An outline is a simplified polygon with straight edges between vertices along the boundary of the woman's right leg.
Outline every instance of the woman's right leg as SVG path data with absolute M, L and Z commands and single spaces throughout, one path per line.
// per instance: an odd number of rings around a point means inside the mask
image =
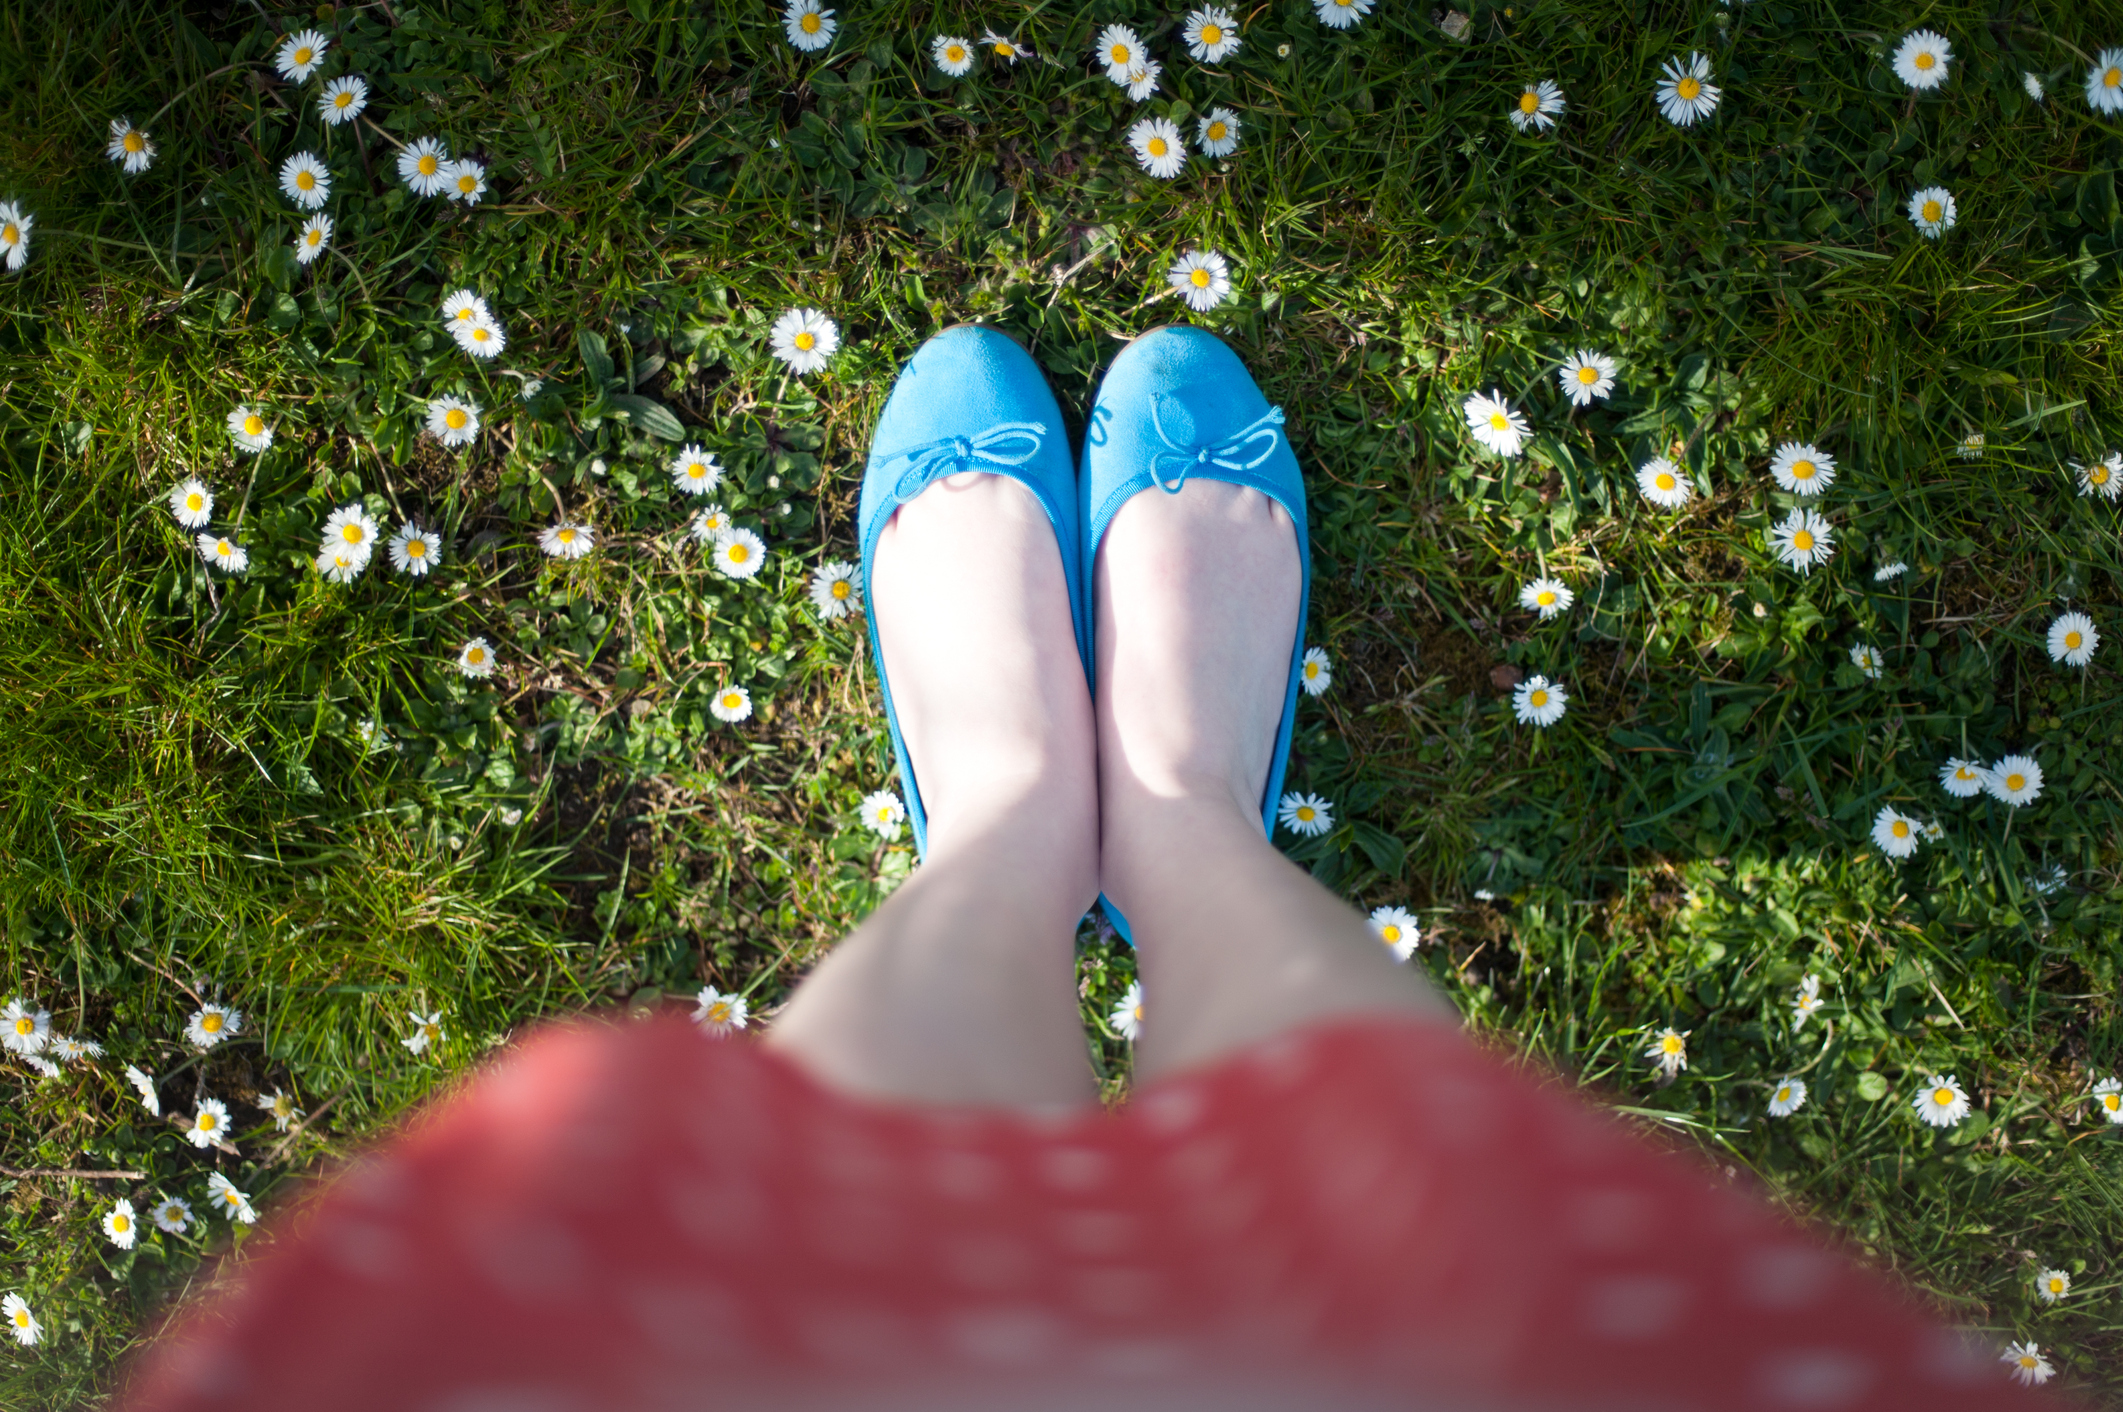
M 1335 1016 L 1377 1011 L 1453 1021 L 1452 1009 L 1409 968 L 1396 963 L 1362 918 L 1282 855 L 1262 834 L 1260 803 L 1290 672 L 1300 581 L 1294 526 L 1283 510 L 1260 492 L 1225 482 L 1190 478 L 1177 494 L 1139 493 L 1116 514 L 1101 543 L 1095 571 L 1102 888 L 1127 917 L 1140 950 L 1146 1023 L 1135 1061 L 1139 1079 L 1199 1065 L 1292 1027 Z

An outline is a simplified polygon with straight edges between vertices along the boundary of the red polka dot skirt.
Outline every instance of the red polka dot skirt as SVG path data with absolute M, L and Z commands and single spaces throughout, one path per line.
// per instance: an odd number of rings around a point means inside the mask
M 1043 1117 L 888 1106 L 834 1094 L 770 1052 L 671 1022 L 548 1030 L 285 1217 L 227 1294 L 194 1311 L 141 1362 L 120 1405 L 132 1412 L 220 1412 L 231 1407 L 363 1412 L 661 1412 L 713 1408 L 1211 1408 L 1698 1409 L 1954 1409 L 2062 1405 L 2011 1385 L 1995 1353 L 1923 1316 L 1887 1285 L 1692 1162 L 1658 1155 L 1572 1096 L 1536 1085 L 1440 1025 L 1371 1019 L 1308 1031 L 1142 1090 L 1124 1112 Z

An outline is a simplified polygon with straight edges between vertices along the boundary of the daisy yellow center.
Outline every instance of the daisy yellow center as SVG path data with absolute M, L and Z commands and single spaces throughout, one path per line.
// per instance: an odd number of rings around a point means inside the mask
M 812 12 L 802 16 L 799 22 L 799 27 L 807 34 L 818 34 L 822 27 L 822 21 L 818 13 Z
M 419 539 L 408 540 L 405 546 L 405 552 L 408 558 L 413 559 L 426 558 L 428 551 L 425 540 Z
M 1143 1018 L 1143 1008 L 1141 1004 L 1138 1004 L 1132 1008 L 1132 1016 L 1139 1024 Z
M 1537 94 L 1531 89 L 1522 94 L 1519 104 L 1520 113 L 1531 116 L 1539 110 L 1539 100 Z
M 2069 631 L 2064 638 L 2066 649 L 2075 650 L 2081 646 L 2082 636 L 2078 631 Z
M 485 662 L 486 656 L 484 649 L 475 647 L 467 650 L 466 660 L 474 666 Z
M 725 694 L 723 701 L 724 708 L 733 710 L 742 705 L 742 697 L 737 693 L 733 692 Z M 887 811 L 880 811 L 880 817 L 887 817 Z
M 1933 1099 L 1936 1106 L 1949 1106 L 1953 1103 L 1955 1095 L 1952 1090 L 1942 1087 L 1934 1090 Z
M 706 1016 L 711 1023 L 725 1023 L 730 1019 L 731 1008 L 728 1002 L 719 1000 L 710 1006 Z
M 1015 52 L 1014 46 L 1006 42 L 998 42 L 993 45 L 993 51 L 998 57 L 1009 58 L 1014 57 Z
M 1802 459 L 1792 463 L 1791 472 L 1794 479 L 1804 481 L 1812 478 L 1816 473 L 1816 466 L 1812 461 Z
M 1667 1035 L 1661 1039 L 1662 1052 L 1669 1054 L 1680 1053 L 1684 1044 L 1678 1035 Z
M 1940 221 L 1943 215 L 1943 207 L 1941 203 L 1935 200 L 1927 200 L 1922 207 L 1922 217 L 1928 223 L 1936 223 Z
M 255 437 L 260 435 L 264 432 L 265 428 L 262 418 L 255 414 L 246 415 L 242 425 L 244 430 L 247 435 Z
M 215 1127 L 217 1119 L 211 1112 L 203 1112 L 198 1115 L 198 1127 L 203 1131 L 210 1131 Z
M 113 1216 L 113 1229 L 121 1233 L 129 1229 L 131 1225 L 131 1218 L 121 1213 Z
M 558 533 L 556 537 L 561 544 L 571 544 L 577 535 L 573 528 L 563 528 Z
M 437 1041 L 441 1036 L 441 1031 L 439 1025 L 430 1023 L 423 1026 L 422 1031 L 423 1037 L 429 1041 Z
M 892 817 L 892 810 L 888 807 L 881 807 L 877 812 L 877 816 L 880 821 L 890 821 Z
M 2048 1283 L 2048 1287 L 2052 1293 L 2061 1293 L 2064 1287 L 2063 1283 L 2061 1279 L 2052 1278 Z
M 2019 1367 L 2030 1370 L 2036 1367 L 2038 1360 L 2034 1355 L 2022 1354 L 2018 1359 Z
M 1896 819 L 1891 826 L 1891 832 L 1896 839 L 1907 838 L 1910 831 L 1909 826 L 1904 820 Z
M 1320 670 L 1316 663 L 1306 663 L 1303 669 L 1304 675 L 1307 680 L 1316 679 Z
M 1500 431 L 1508 430 L 1510 425 L 1508 417 L 1501 412 L 1493 412 L 1490 416 L 1489 421 L 1493 429 Z
M 239 1192 L 231 1190 L 224 1193 L 224 1198 L 225 1202 L 233 1207 L 241 1205 L 243 1199 Z
M 1223 31 L 1221 27 L 1212 23 L 1202 25 L 1200 32 L 1200 39 L 1206 45 L 1215 45 L 1220 43 L 1223 37 Z
M 476 188 L 477 180 L 472 174 L 461 174 L 458 183 L 461 192 L 470 192 Z
M 196 512 L 202 510 L 204 503 L 203 498 L 198 492 L 192 492 L 186 498 L 186 505 L 189 510 Z
M 947 47 L 945 52 L 947 61 L 956 64 L 964 61 L 967 56 L 967 52 L 963 47 L 954 44 Z
M 1803 529 L 1796 532 L 1793 537 L 1792 542 L 1794 549 L 1802 553 L 1811 551 L 1815 544 L 1814 536 L 1808 531 Z
M 447 411 L 445 417 L 445 423 L 451 430 L 460 430 L 466 426 L 468 419 L 466 414 L 462 409 L 452 408 Z
M 123 149 L 130 153 L 138 153 L 145 149 L 145 140 L 138 131 L 128 131 L 123 138 Z
M 727 555 L 732 563 L 742 563 L 748 561 L 750 550 L 744 543 L 733 543 L 727 547 Z
M 844 600 L 849 597 L 851 589 L 850 583 L 844 579 L 833 583 L 829 591 L 832 598 Z
M 215 553 L 220 557 L 230 557 L 233 552 L 233 547 L 227 539 L 217 540 Z
M 1127 46 L 1120 44 L 1115 44 L 1109 48 L 1110 62 L 1116 66 L 1127 65 L 1131 59 L 1131 53 Z
M 297 49 L 293 55 L 293 61 L 295 65 L 307 65 L 312 61 L 313 51 L 310 47 L 305 46 Z
M 2104 87 L 2113 89 L 2123 85 L 2123 68 L 2111 67 L 2104 72 L 2102 79 L 2102 83 Z
M 1914 66 L 1921 71 L 1927 71 L 1935 67 L 1937 63 L 1937 57 L 1930 51 L 1922 51 L 1914 59 Z
M 1791 1091 L 1789 1086 L 1779 1088 L 1777 1092 L 1775 1101 L 1782 1102 L 1788 1101 Z
M 1965 766 L 1955 772 L 1957 780 L 1966 781 L 1972 780 L 1976 778 L 1974 771 Z
M 797 350 L 805 352 L 811 351 L 816 345 L 817 340 L 815 335 L 808 331 L 803 331 L 796 334 L 792 340 L 793 345 Z
M 439 168 L 439 160 L 434 154 L 422 154 L 417 161 L 417 171 L 424 176 L 432 176 L 436 174 Z
M 1702 87 L 1700 81 L 1692 77 L 1682 77 L 1676 85 L 1676 91 L 1679 97 L 1687 101 L 1693 101 L 1699 97 Z
M 305 234 L 306 243 L 314 246 L 321 243 L 322 235 L 322 231 L 318 229 L 312 229 Z
M 223 1019 L 217 1014 L 208 1013 L 201 1021 L 201 1029 L 205 1032 L 210 1034 L 219 1032 L 223 1026 Z
M 707 474 L 707 468 L 703 463 L 696 461 L 688 464 L 687 469 L 688 477 L 695 479 L 704 479 Z
M 15 1020 L 15 1032 L 19 1035 L 27 1035 L 33 1033 L 35 1028 L 34 1020 L 26 1017 Z
M 2090 472 L 2089 477 L 2091 484 L 2098 486 L 2105 485 L 2110 474 L 2106 466 L 2098 466 Z
M 1198 268 L 1190 272 L 1189 278 L 1191 283 L 1197 288 L 1207 288 L 1211 282 L 1211 276 L 1206 269 Z
M 1543 590 L 1537 596 L 1536 601 L 1538 605 L 1544 607 L 1553 606 L 1556 601 L 1556 596 L 1553 591 Z
M 1162 137 L 1153 137 L 1148 140 L 1146 147 L 1150 155 L 1154 157 L 1161 157 L 1167 154 L 1167 144 Z
M 2005 783 L 2008 790 L 2014 792 L 2022 790 L 2026 784 L 2026 779 L 2024 775 L 2018 773 L 2014 773 L 2007 776 Z
M 18 226 L 12 223 L 0 225 L 0 244 L 12 246 L 19 242 L 20 234 Z
M 1355 0 L 1334 0 L 1337 6 L 1345 8 L 1353 4 Z
M 474 341 L 483 343 L 491 339 L 491 331 L 483 327 L 475 327 L 472 334 Z
M 1669 492 L 1676 488 L 1677 482 L 1674 476 L 1669 472 L 1661 471 L 1655 477 L 1654 483 L 1659 490 Z
M 477 316 L 476 311 L 468 306 L 459 310 L 455 317 L 459 322 L 473 322 Z
M 296 178 L 296 184 L 298 188 L 304 191 L 312 190 L 316 183 L 314 175 L 309 170 L 304 170 L 297 173 Z
M 272 1110 L 276 1116 L 284 1116 L 291 1113 L 293 1106 L 291 1100 L 286 1095 L 279 1095 L 274 1098 Z
M 2104 1108 L 2111 1112 L 2123 1110 L 2123 1095 L 2111 1093 L 2103 1096 L 2102 1101 Z
M 1600 375 L 1597 368 L 1589 365 L 1580 368 L 1577 373 L 1578 379 L 1582 384 L 1589 386 L 1597 382 Z
M 1207 135 L 1210 141 L 1220 142 L 1226 139 L 1229 130 L 1227 124 L 1220 120 L 1211 122 L 1207 130 Z
M 31 1317 L 28 1309 L 17 1310 L 14 1316 L 14 1321 L 18 1327 L 27 1328 L 31 1322 Z
M 350 91 L 342 91 L 333 97 L 334 106 L 341 109 L 351 106 L 354 94 Z
M 1300 822 L 1310 823 L 1316 816 L 1316 811 L 1309 806 L 1300 806 L 1296 811 L 1296 816 Z
M 1389 945 L 1397 943 L 1401 935 L 1401 930 L 1398 926 L 1389 924 L 1381 929 L 1382 940 Z
M 1530 694 L 1528 699 L 1531 706 L 1538 708 L 1543 707 L 1548 703 L 1549 695 L 1545 690 L 1536 690 Z

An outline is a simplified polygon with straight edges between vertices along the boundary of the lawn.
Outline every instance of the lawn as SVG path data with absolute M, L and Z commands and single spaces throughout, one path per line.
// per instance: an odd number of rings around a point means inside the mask
M 2123 36 L 2123 0 L 1989 6 L 1618 0 L 1383 5 L 1341 30 L 1294 0 L 1239 11 L 1242 48 L 1213 65 L 1188 57 L 1181 7 L 842 5 L 829 46 L 799 53 L 773 7 L 656 0 L 271 6 L 15 0 L 0 6 L 0 194 L 33 216 L 27 265 L 0 282 L 0 914 L 8 987 L 105 1054 L 0 1077 L 1 1284 L 33 1307 L 44 1338 L 0 1356 L 0 1405 L 94 1406 L 121 1355 L 249 1232 L 216 1214 L 119 1250 L 100 1224 L 116 1200 L 205 1199 L 220 1172 L 268 1214 L 309 1177 L 543 1014 L 681 1004 L 706 983 L 744 995 L 763 1025 L 809 965 L 913 866 L 909 843 L 864 828 L 858 801 L 895 783 L 859 615 L 826 619 L 808 595 L 818 566 L 847 558 L 868 430 L 901 361 L 939 327 L 991 321 L 1032 347 L 1073 419 L 1120 341 L 1160 322 L 1197 321 L 1231 339 L 1287 414 L 1313 503 L 1314 615 L 1334 685 L 1301 707 L 1290 784 L 1332 804 L 1331 831 L 1276 840 L 1357 906 L 1409 908 L 1425 938 L 1415 957 L 1486 1041 L 1559 1067 L 1660 1135 L 1826 1225 L 1995 1344 L 2032 1339 L 2064 1380 L 2123 1407 L 2123 1135 L 2089 1096 L 2123 1061 L 2117 994 L 2123 569 L 2115 500 L 2080 477 L 2123 444 L 2123 116 L 2089 106 L 2087 69 Z M 348 584 L 314 565 L 326 517 L 351 504 L 389 535 L 413 519 L 442 547 L 433 573 L 396 574 L 384 550 Z M 716 503 L 767 546 L 755 578 L 718 571 L 666 466 L 682 441 L 719 458 Z M 1129 1051 L 1106 1017 L 1134 976 L 1128 949 L 1086 922 L 1083 1013 L 1109 1093 L 1124 1092 Z M 1240 116 L 1238 149 L 1156 179 L 1129 152 L 1131 125 L 1167 116 L 1190 144 L 1213 107 Z M 401 148 L 429 136 L 485 167 L 478 204 L 415 195 L 397 176 Z M 795 376 L 769 350 L 773 321 L 806 306 L 835 319 L 842 344 L 820 372 Z M 2040 764 L 2037 798 L 1952 797 L 1939 767 L 2019 754 Z M 206 566 L 168 496 L 196 477 L 249 565 L 234 576 Z M 300 151 L 321 159 L 333 234 L 309 264 L 280 171 Z M 1104 24 L 1132 24 L 1164 71 L 1139 104 L 1090 61 Z M 1683 127 L 1653 99 L 1663 63 L 1701 52 L 1721 102 Z M 1185 307 L 1165 271 L 1191 248 L 1225 256 L 1234 292 L 1208 313 Z M 482 295 L 508 339 L 492 360 L 461 352 L 439 312 L 456 289 Z M 1461 405 L 1495 389 L 1530 429 L 1516 456 L 1477 443 Z M 1777 557 L 1773 531 L 1800 508 L 1825 517 L 1834 553 L 1802 574 Z M 1033 51 L 945 76 L 929 41 L 993 29 Z M 1892 56 L 1919 25 L 1951 44 L 1945 83 L 1912 91 Z M 1616 360 L 1612 395 L 1574 407 L 1556 371 L 1579 348 Z M 1834 483 L 1802 499 L 1769 469 L 1786 441 L 1833 457 Z M 1512 687 L 1538 673 L 1570 696 L 1552 727 L 1516 722 Z M 2045 638 L 2066 610 L 2107 638 L 2083 668 L 2053 661 Z M 450 448 L 425 429 L 439 396 L 478 406 L 479 435 Z M 306 25 L 331 41 L 318 72 L 285 80 L 274 53 Z M 1955 1075 L 1972 1106 L 1952 1127 L 1918 1120 L 1933 1075 Z M 156 155 L 136 174 L 105 155 L 115 117 L 143 127 Z M 1507 117 L 1541 79 L 1565 102 L 1552 128 L 1521 132 Z M 320 120 L 322 84 L 353 73 L 368 87 L 354 123 Z M 202 1052 L 183 1031 L 209 1002 L 241 1011 L 241 1030 Z M 1952 193 L 1956 223 L 1930 239 L 1906 210 L 1930 186 Z M 1915 821 L 1916 852 L 1898 862 L 1871 838 L 1883 807 Z M 229 1140 L 197 1148 L 183 1131 L 203 1098 L 227 1104 Z M 548 558 L 537 537 L 559 520 L 591 527 L 587 557 Z M 1688 497 L 1669 509 L 1638 491 L 1638 470 L 1661 456 Z M 1687 1067 L 1669 1082 L 1644 1051 L 1665 1028 L 1686 1032 Z M 1575 598 L 1545 621 L 1518 600 L 1542 576 Z M 239 405 L 273 429 L 262 454 L 231 438 Z M 166 1116 L 148 1115 L 123 1073 L 152 1072 Z M 257 1101 L 279 1090 L 304 1111 L 285 1134 Z M 474 636 L 499 664 L 483 678 L 456 669 Z M 1766 1107 L 1794 1074 L 1809 1095 L 1788 1117 Z M 1824 1004 L 1797 1029 L 1792 1005 L 1810 974 Z M 732 685 L 755 709 L 726 723 L 710 707 Z M 2036 1297 L 2042 1269 L 2069 1273 L 2061 1302 Z

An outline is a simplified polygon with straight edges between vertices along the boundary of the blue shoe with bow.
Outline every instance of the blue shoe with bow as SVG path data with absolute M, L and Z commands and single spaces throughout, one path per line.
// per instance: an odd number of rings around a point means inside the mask
M 1085 534 L 1082 544 L 1081 579 L 1089 589 L 1103 533 L 1124 504 L 1138 493 L 1178 493 L 1190 477 L 1225 481 L 1256 489 L 1281 505 L 1294 525 L 1301 569 L 1301 595 L 1285 699 L 1261 807 L 1264 832 L 1271 833 L 1290 748 L 1299 688 L 1310 577 L 1309 536 L 1302 474 L 1283 428 L 1283 409 L 1269 405 L 1237 355 L 1216 336 L 1190 326 L 1167 326 L 1138 337 L 1121 351 L 1103 379 L 1086 426 L 1080 478 Z M 1117 907 L 1102 896 L 1100 901 L 1116 929 L 1132 943 L 1129 926 Z
M 1080 660 L 1088 661 L 1089 635 L 1084 576 L 1080 569 L 1080 513 L 1075 471 L 1059 409 L 1036 363 L 1016 341 L 992 328 L 970 325 L 948 328 L 927 341 L 901 371 L 875 429 L 859 502 L 860 559 L 864 582 L 868 584 L 879 538 L 895 512 L 939 479 L 969 471 L 1004 475 L 1025 485 L 1044 508 L 1057 536 Z M 870 643 L 918 856 L 926 856 L 926 814 L 898 721 L 879 643 L 874 608 L 869 617 Z

